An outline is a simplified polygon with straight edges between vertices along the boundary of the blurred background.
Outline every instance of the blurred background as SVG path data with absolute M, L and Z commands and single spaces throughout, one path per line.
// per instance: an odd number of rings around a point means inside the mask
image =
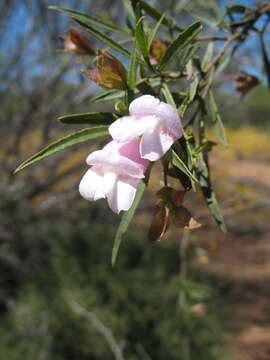
M 193 232 L 182 242 L 186 247 L 179 252 L 179 239 L 186 236 L 172 229 L 161 243 L 147 243 L 147 233 L 155 200 L 154 191 L 158 186 L 159 178 L 154 179 L 134 220 L 133 225 L 123 244 L 115 268 L 110 265 L 111 251 L 119 217 L 111 213 L 104 201 L 89 203 L 80 198 L 77 185 L 86 169 L 85 158 L 98 144 L 93 142 L 83 144 L 57 154 L 15 176 L 13 172 L 20 162 L 53 140 L 77 128 L 57 122 L 56 117 L 70 113 L 113 109 L 113 103 L 92 104 L 89 99 L 100 91 L 79 72 L 91 65 L 91 60 L 57 51 L 61 46 L 58 36 L 63 34 L 74 24 L 67 15 L 47 9 L 49 5 L 61 5 L 96 15 L 107 21 L 124 22 L 122 1 L 117 0 L 1 0 L 0 5 L 0 114 L 1 164 L 0 195 L 0 356 L 5 359 L 50 360 L 126 359 L 155 360 L 173 359 L 192 360 L 232 359 L 245 360 L 270 360 L 270 239 L 269 208 L 270 110 L 269 93 L 262 70 L 259 43 L 253 40 L 241 48 L 236 57 L 216 81 L 215 86 L 220 110 L 228 131 L 229 148 L 216 147 L 211 156 L 214 181 L 229 231 L 226 236 L 221 233 L 211 219 L 202 198 L 197 194 L 188 194 L 187 203 L 194 216 L 203 226 Z M 192 9 L 212 12 L 204 1 L 169 0 L 165 2 L 156 1 L 155 7 L 168 12 L 184 25 L 192 21 Z M 261 83 L 243 98 L 235 89 L 233 77 L 244 70 L 260 78 Z M 178 273 L 191 257 L 192 261 L 185 272 L 185 278 Z M 222 10 L 234 1 L 215 1 Z M 256 1 L 237 1 L 251 7 Z M 205 26 L 205 34 L 212 30 Z

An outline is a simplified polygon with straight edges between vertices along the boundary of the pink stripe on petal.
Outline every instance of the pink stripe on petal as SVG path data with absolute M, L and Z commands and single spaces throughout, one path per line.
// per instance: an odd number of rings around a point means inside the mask
M 121 143 L 121 142 L 112 141 L 105 146 L 102 150 L 96 151 L 90 154 L 87 158 L 87 165 L 100 165 L 104 167 L 104 171 L 113 171 L 119 173 L 123 173 L 130 176 L 138 178 L 143 178 L 145 169 L 147 164 L 144 160 L 140 158 L 139 151 L 139 140 L 135 139 L 134 141 L 128 142 Z

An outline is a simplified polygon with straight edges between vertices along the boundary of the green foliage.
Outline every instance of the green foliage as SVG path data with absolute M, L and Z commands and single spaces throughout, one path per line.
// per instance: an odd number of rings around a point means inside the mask
M 109 112 L 91 112 L 87 113 L 75 114 L 61 116 L 57 119 L 61 122 L 67 124 L 83 124 L 104 125 L 109 125 L 118 117 L 114 114 Z
M 164 183 L 168 181 L 167 177 L 175 176 L 186 190 L 201 190 L 211 213 L 221 230 L 225 233 L 226 229 L 210 177 L 210 170 L 208 162 L 208 155 L 214 143 L 207 138 L 206 127 L 212 126 L 221 144 L 227 146 L 226 133 L 219 110 L 212 91 L 214 81 L 230 63 L 239 46 L 255 34 L 261 38 L 261 53 L 267 75 L 269 75 L 269 59 L 264 42 L 264 34 L 270 19 L 270 6 L 259 2 L 253 9 L 236 4 L 226 7 L 225 14 L 214 1 L 203 2 L 195 1 L 187 5 L 185 10 L 200 19 L 182 28 L 168 15 L 161 12 L 144 0 L 123 0 L 127 27 L 123 28 L 117 25 L 77 11 L 61 7 L 50 7 L 67 13 L 89 33 L 104 45 L 117 52 L 130 61 L 129 71 L 127 74 L 123 64 L 113 54 L 108 54 L 108 50 L 97 50 L 98 59 L 106 54 L 112 63 L 106 70 L 106 62 L 97 62 L 98 69 L 89 71 L 92 75 L 91 79 L 101 86 L 112 89 L 92 98 L 92 102 L 117 100 L 116 108 L 119 114 L 100 112 L 61 116 L 60 121 L 67 123 L 87 123 L 110 124 L 117 116 L 126 115 L 130 103 L 136 94 L 150 94 L 164 99 L 176 108 L 184 124 L 183 137 L 177 141 L 161 161 L 163 169 Z M 29 165 L 65 148 L 87 140 L 108 134 L 106 126 L 86 129 L 61 139 L 43 149 L 22 163 L 16 171 L 21 170 Z M 138 204 L 136 199 L 130 211 L 124 214 L 117 236 L 113 256 L 113 263 L 123 234 L 127 228 Z M 201 33 L 203 29 L 201 21 L 209 26 L 223 30 L 225 36 L 211 35 L 205 38 Z M 151 46 L 156 38 L 158 32 L 163 49 L 161 57 L 153 57 Z M 201 41 L 209 41 L 205 51 L 199 52 Z M 215 40 L 224 41 L 223 46 L 214 48 Z M 266 15 L 266 22 L 262 25 L 258 25 L 258 20 Z M 108 75 L 107 81 L 101 79 L 102 75 Z M 119 68 L 124 75 L 119 77 Z M 129 36 L 119 40 L 119 32 L 122 37 Z M 133 41 L 132 50 L 128 44 Z M 209 113 L 211 122 L 207 122 Z M 209 29 L 204 25 L 204 30 Z
M 130 32 L 122 28 L 110 23 L 105 22 L 100 19 L 88 14 L 87 14 L 77 11 L 59 6 L 50 6 L 49 9 L 62 11 L 72 15 L 76 21 L 81 19 L 84 24 L 92 26 L 98 26 L 110 31 L 123 33 L 126 34 Z
M 114 266 L 117 256 L 119 248 L 123 239 L 123 237 L 127 230 L 139 204 L 143 194 L 145 188 L 145 184 L 142 180 L 138 186 L 135 198 L 133 203 L 130 209 L 123 214 L 115 237 L 114 244 L 112 252 L 112 265 Z
M 224 222 L 223 217 L 219 208 L 218 202 L 211 182 L 209 168 L 207 162 L 202 153 L 199 155 L 199 159 L 196 165 L 197 169 L 197 176 L 198 176 L 203 195 L 210 210 L 216 222 L 220 228 L 225 234 L 226 232 L 226 226 Z
M 220 142 L 222 144 L 225 146 L 228 146 L 224 126 L 215 101 L 212 91 L 209 91 L 209 106 L 211 118 L 214 125 L 214 128 Z
M 200 22 L 196 22 L 192 24 L 182 32 L 180 33 L 176 39 L 172 41 L 167 50 L 164 56 L 161 60 L 159 67 L 159 70 L 161 70 L 175 57 L 178 52 L 192 42 L 197 35 L 202 29 Z
M 52 143 L 44 148 L 34 155 L 24 161 L 15 171 L 16 172 L 20 171 L 28 166 L 49 156 L 68 147 L 73 146 L 79 143 L 83 142 L 103 136 L 108 135 L 108 126 L 99 126 L 97 127 L 87 128 L 68 135 Z
M 76 209 L 65 216 L 42 218 L 33 226 L 28 228 L 28 241 L 43 243 L 47 250 L 40 253 L 43 260 L 39 269 L 29 274 L 10 310 L 2 319 L 0 327 L 0 352 L 9 360 L 20 360 L 23 353 L 28 360 L 40 358 L 53 360 L 80 359 L 112 359 L 113 356 L 106 340 L 99 332 L 92 321 L 77 313 L 74 304 L 78 304 L 87 311 L 95 314 L 112 333 L 118 343 L 123 345 L 124 359 L 141 359 L 145 352 L 152 359 L 177 359 L 184 353 L 185 343 L 188 336 L 191 348 L 190 359 L 222 360 L 221 350 L 226 320 L 226 311 L 216 313 L 222 307 L 212 287 L 215 283 L 215 279 L 210 277 L 203 279 L 200 271 L 193 270 L 191 281 L 181 282 L 178 275 L 179 261 L 175 254 L 178 245 L 177 241 L 150 246 L 144 239 L 144 231 L 132 228 L 127 237 L 129 243 L 123 244 L 126 254 L 118 259 L 117 267 L 112 269 L 108 260 L 113 229 L 111 217 L 106 216 L 106 228 L 103 224 L 97 225 L 89 215 L 89 204 Z M 182 315 L 177 311 L 179 290 L 187 293 L 191 306 L 199 301 L 206 307 L 206 314 L 202 317 L 191 312 L 188 324 L 184 321 Z M 93 205 L 92 214 L 99 212 L 102 217 L 102 209 Z M 80 219 L 74 214 L 79 211 Z

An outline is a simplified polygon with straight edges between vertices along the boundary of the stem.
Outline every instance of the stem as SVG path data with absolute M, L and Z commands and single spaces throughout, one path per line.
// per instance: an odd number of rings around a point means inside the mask
M 182 319 L 184 326 L 185 333 L 182 339 L 182 360 L 190 360 L 190 337 L 188 329 L 189 329 L 189 314 L 188 297 L 186 291 L 186 285 L 183 291 L 180 292 L 180 304 L 181 308 Z M 180 273 L 180 279 L 182 284 L 184 284 L 187 278 L 188 274 L 188 266 L 187 251 L 189 243 L 190 234 L 190 230 L 185 230 L 182 238 L 179 245 L 180 269 L 179 267 Z
M 204 72 L 207 73 L 212 67 L 216 67 L 221 58 L 224 54 L 228 46 L 234 41 L 241 37 L 242 35 L 241 33 L 238 33 L 231 35 L 226 41 L 221 49 L 217 55 L 213 60 L 206 68 Z

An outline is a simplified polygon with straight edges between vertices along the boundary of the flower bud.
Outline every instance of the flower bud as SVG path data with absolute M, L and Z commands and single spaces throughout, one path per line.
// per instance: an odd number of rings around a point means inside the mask
M 150 50 L 150 63 L 153 65 L 157 65 L 160 61 L 163 56 L 167 50 L 168 46 L 167 43 L 159 40 L 154 40 L 151 45 Z
M 87 70 L 85 71 L 89 78 L 95 82 L 99 85 L 111 89 L 116 89 L 123 90 L 127 89 L 127 71 L 123 65 L 115 56 L 111 54 L 106 51 L 98 50 L 98 54 L 96 60 L 97 66 L 97 70 Z
M 257 86 L 260 82 L 258 78 L 253 75 L 247 73 L 243 73 L 241 74 L 235 75 L 231 78 L 234 80 L 236 91 L 240 92 L 242 97 L 246 95 L 251 89 Z
M 64 47 L 63 52 L 68 52 L 85 55 L 94 55 L 95 53 L 92 44 L 88 38 L 80 31 L 76 29 L 69 29 L 65 37 L 59 37 L 62 42 Z

